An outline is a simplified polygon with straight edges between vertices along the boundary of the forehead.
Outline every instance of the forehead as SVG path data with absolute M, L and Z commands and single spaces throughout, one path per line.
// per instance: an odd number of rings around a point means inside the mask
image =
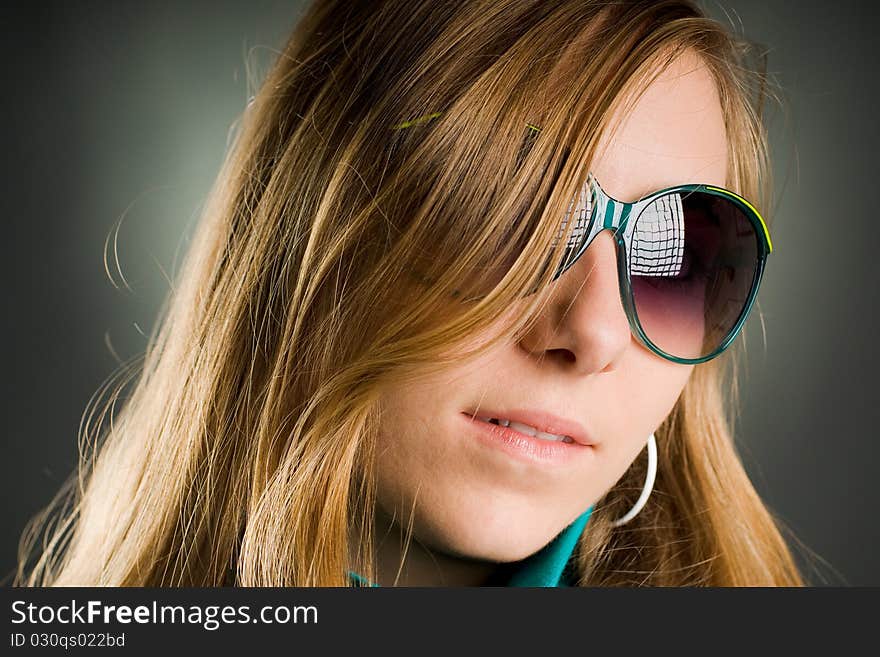
M 635 103 L 623 103 L 612 117 L 610 131 L 600 142 L 597 157 L 591 170 L 605 191 L 617 199 L 630 202 L 662 188 L 685 183 L 705 183 L 723 187 L 727 185 L 727 140 L 723 115 L 717 88 L 710 72 L 698 55 L 689 51 L 676 59 L 648 85 Z

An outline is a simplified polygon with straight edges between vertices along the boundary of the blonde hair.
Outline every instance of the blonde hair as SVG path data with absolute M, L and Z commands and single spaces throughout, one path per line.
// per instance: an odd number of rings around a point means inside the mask
M 16 585 L 256 586 L 345 586 L 352 567 L 371 580 L 378 392 L 411 374 L 458 362 L 529 329 L 546 300 L 553 271 L 543 267 L 548 252 L 559 257 L 567 236 L 554 242 L 561 217 L 586 177 L 599 140 L 628 89 L 640 89 L 683 51 L 696 51 L 717 81 L 730 142 L 729 187 L 765 206 L 770 194 L 767 146 L 762 117 L 764 75 L 746 65 L 748 46 L 688 1 L 598 2 L 563 0 L 427 3 L 332 0 L 315 2 L 305 13 L 247 110 L 207 203 L 179 275 L 143 356 L 124 365 L 106 385 L 82 427 L 81 468 L 41 516 L 35 517 L 23 536 Z M 643 457 L 599 501 L 575 552 L 580 585 L 798 585 L 802 583 L 777 521 L 758 497 L 736 453 L 729 426 L 732 400 L 721 393 L 735 385 L 735 354 L 696 366 L 672 413 L 657 431 L 659 470 L 650 502 L 630 524 L 614 529 L 610 523 L 632 505 L 646 473 Z M 527 303 L 521 315 L 499 327 L 513 303 Z M 540 136 L 525 141 L 529 125 L 540 125 Z

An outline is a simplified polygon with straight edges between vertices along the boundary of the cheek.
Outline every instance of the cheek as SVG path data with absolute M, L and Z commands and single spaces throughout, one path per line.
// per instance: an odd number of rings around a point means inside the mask
M 617 426 L 620 432 L 616 431 L 619 441 L 625 445 L 630 458 L 634 457 L 644 447 L 648 437 L 666 418 L 673 409 L 691 375 L 694 366 L 678 364 L 663 360 L 639 345 L 618 390 L 620 400 L 614 407 L 619 417 Z
M 394 420 L 382 425 L 377 443 L 377 505 L 386 516 L 397 519 L 398 524 L 405 527 L 412 523 L 413 535 L 426 547 L 447 553 L 473 556 L 485 553 L 483 547 L 472 535 L 474 527 L 482 527 L 489 535 L 502 536 L 505 528 L 497 525 L 499 517 L 492 507 L 499 497 L 479 471 L 439 433 L 422 424 L 401 425 Z
M 390 515 L 407 518 L 413 506 L 435 508 L 442 505 L 449 492 L 446 482 L 467 476 L 469 469 L 459 450 L 455 449 L 454 437 L 443 431 L 438 431 L 435 418 L 443 412 L 431 406 L 430 399 L 419 396 L 409 396 L 402 392 L 396 398 L 395 405 L 383 409 L 382 422 L 377 439 L 375 467 L 378 491 L 378 505 Z
M 397 423 L 384 423 L 379 433 L 377 446 L 376 467 L 380 494 L 383 501 L 391 502 L 391 500 L 410 497 L 410 489 L 414 488 L 423 479 L 426 472 L 432 468 L 432 464 L 437 455 L 437 451 L 428 448 L 429 438 L 418 424 L 403 426 Z
M 656 416 L 656 423 L 659 424 L 671 411 L 693 372 L 694 365 L 683 365 L 664 360 L 649 352 L 646 357 L 650 362 L 650 371 L 647 366 L 640 380 L 644 382 L 639 388 L 640 393 L 646 405 L 653 410 Z M 643 351 L 647 353 L 644 348 L 640 347 Z
M 639 346 L 643 361 L 640 373 L 636 378 L 639 383 L 634 388 L 641 404 L 650 415 L 649 422 L 649 429 L 653 430 L 661 423 L 672 410 L 694 369 L 694 365 L 683 365 L 662 359 Z
M 674 407 L 690 376 L 693 366 L 680 365 L 662 360 L 639 345 L 640 353 L 631 354 L 607 398 L 606 412 L 601 419 L 605 429 L 605 439 L 600 456 L 601 465 L 598 472 L 594 493 L 596 500 L 614 487 L 635 460 L 644 459 L 648 438 L 663 422 Z

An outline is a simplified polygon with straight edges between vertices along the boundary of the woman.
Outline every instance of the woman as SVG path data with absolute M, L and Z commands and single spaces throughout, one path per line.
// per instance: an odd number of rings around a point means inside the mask
M 725 407 L 735 383 L 733 343 L 751 309 L 772 242 L 760 209 L 769 194 L 766 136 L 760 120 L 762 76 L 745 66 L 746 48 L 689 2 L 514 1 L 426 3 L 328 0 L 311 5 L 249 107 L 144 360 L 121 372 L 136 384 L 110 422 L 103 422 L 127 381 L 120 382 L 86 433 L 100 448 L 83 458 L 80 476 L 28 530 L 29 549 L 58 511 L 48 543 L 31 564 L 22 554 L 19 584 L 188 586 L 501 585 L 798 585 L 802 582 L 778 525 L 755 492 L 734 449 Z

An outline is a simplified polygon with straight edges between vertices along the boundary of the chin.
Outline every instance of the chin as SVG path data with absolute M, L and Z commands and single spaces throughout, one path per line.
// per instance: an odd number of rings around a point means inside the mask
M 414 524 L 414 529 L 422 542 L 432 548 L 448 554 L 464 558 L 502 563 L 521 560 L 538 551 L 553 539 L 565 527 L 565 520 L 560 518 L 557 524 L 549 512 L 538 513 L 532 508 L 521 505 L 503 505 L 496 502 L 482 505 L 463 505 L 454 510 L 445 510 L 440 513 L 432 514 L 430 509 L 424 509 L 422 514 Z

